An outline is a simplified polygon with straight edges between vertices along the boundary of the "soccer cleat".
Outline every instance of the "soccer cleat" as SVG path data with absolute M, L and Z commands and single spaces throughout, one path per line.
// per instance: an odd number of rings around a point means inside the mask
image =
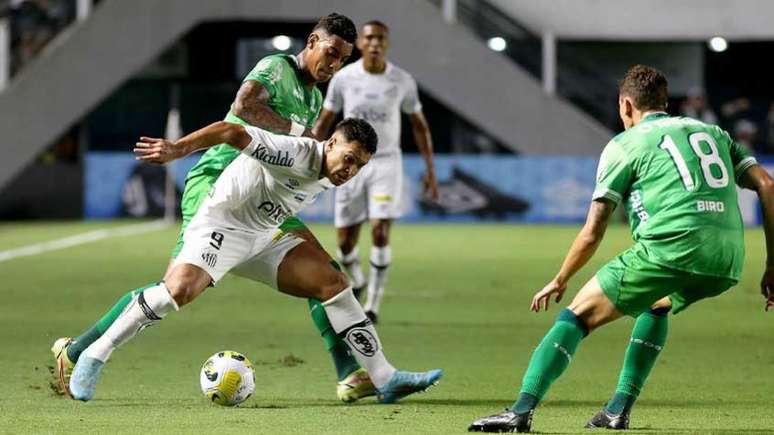
M 586 423 L 585 428 L 604 428 L 618 430 L 625 430 L 629 428 L 629 413 L 625 412 L 620 414 L 614 414 L 608 413 L 604 408 L 599 412 L 590 420 Z
M 413 393 L 425 391 L 438 383 L 443 374 L 443 370 L 435 369 L 425 372 L 412 372 L 396 371 L 387 383 L 377 390 L 377 398 L 380 403 L 387 404 L 391 404 Z
M 73 398 L 69 388 L 69 383 L 74 364 L 69 358 L 67 354 L 67 348 L 75 341 L 69 337 L 61 337 L 55 341 L 51 349 L 55 359 L 58 382 L 61 389 L 68 397 Z
M 468 432 L 493 432 L 497 433 L 506 432 L 514 432 L 525 433 L 531 431 L 532 418 L 534 410 L 523 413 L 517 413 L 507 408 L 504 412 L 497 414 L 484 417 L 474 421 L 468 428 Z
M 81 355 L 73 370 L 69 385 L 71 394 L 74 399 L 84 401 L 88 401 L 92 399 L 104 362 L 94 358 L 89 357 L 85 355 Z
M 378 322 L 378 315 L 376 312 L 370 311 L 366 311 L 365 313 L 366 317 L 370 320 L 373 325 L 376 325 Z
M 345 403 L 352 403 L 362 398 L 370 396 L 376 395 L 376 390 L 367 372 L 362 367 L 349 375 L 337 384 L 337 395 L 340 400 Z

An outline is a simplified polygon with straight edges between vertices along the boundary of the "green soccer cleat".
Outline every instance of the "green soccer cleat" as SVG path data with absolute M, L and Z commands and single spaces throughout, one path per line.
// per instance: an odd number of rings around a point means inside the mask
M 55 341 L 51 349 L 55 359 L 57 378 L 61 391 L 70 398 L 73 398 L 69 388 L 69 383 L 73 368 L 75 364 L 70 360 L 67 354 L 67 350 L 74 341 L 71 337 L 61 337 Z
M 362 367 L 349 375 L 337 384 L 337 395 L 340 400 L 345 403 L 352 403 L 362 398 L 370 396 L 376 395 L 376 390 L 367 372 Z
M 430 371 L 416 373 L 412 372 L 396 371 L 388 382 L 378 390 L 377 398 L 379 402 L 385 404 L 391 404 L 411 394 L 425 391 L 438 383 L 444 372 L 438 368 Z

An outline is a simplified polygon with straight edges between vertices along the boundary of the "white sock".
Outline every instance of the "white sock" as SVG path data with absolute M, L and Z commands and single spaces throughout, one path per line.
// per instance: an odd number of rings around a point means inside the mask
M 356 245 L 349 254 L 344 255 L 340 248 L 337 253 L 339 260 L 345 271 L 351 279 L 354 288 L 362 288 L 366 282 L 360 264 L 359 252 Z
M 87 356 L 106 362 L 114 350 L 128 341 L 143 329 L 161 320 L 171 310 L 180 310 L 163 282 L 155 286 L 147 288 L 133 298 L 123 311 L 102 336 L 89 346 L 84 352 Z
M 371 311 L 375 313 L 379 312 L 381 302 L 384 292 L 384 285 L 386 281 L 388 269 L 391 262 L 391 250 L 390 246 L 380 247 L 371 247 L 370 265 L 371 264 L 368 280 L 367 299 L 365 306 L 365 311 Z
M 354 296 L 351 287 L 349 287 L 334 297 L 322 303 L 334 331 L 347 343 L 356 359 L 366 370 L 377 389 L 387 383 L 396 370 L 387 360 L 383 352 L 376 330 L 367 318 L 362 308 Z

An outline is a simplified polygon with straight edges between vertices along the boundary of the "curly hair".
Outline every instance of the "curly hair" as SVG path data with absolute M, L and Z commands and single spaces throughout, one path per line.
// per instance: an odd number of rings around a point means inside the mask
M 355 118 L 346 118 L 338 123 L 336 126 L 335 131 L 341 132 L 345 139 L 349 142 L 356 141 L 360 143 L 368 153 L 372 155 L 376 153 L 378 138 L 377 134 L 371 125 L 366 120 Z
M 320 19 L 313 29 L 313 33 L 316 30 L 322 30 L 331 35 L 335 35 L 340 37 L 352 45 L 357 37 L 357 32 L 356 27 L 350 18 L 348 17 L 334 12 Z
M 638 110 L 665 110 L 668 99 L 668 87 L 667 80 L 661 71 L 645 65 L 638 64 L 631 67 L 626 73 L 619 84 L 619 94 L 622 96 L 627 96 L 633 99 L 634 105 Z

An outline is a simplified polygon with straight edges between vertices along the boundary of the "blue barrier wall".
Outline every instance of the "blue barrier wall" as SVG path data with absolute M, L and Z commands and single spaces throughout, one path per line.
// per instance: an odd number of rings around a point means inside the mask
M 597 159 L 584 157 L 536 157 L 461 155 L 440 155 L 435 157 L 436 171 L 441 187 L 441 200 L 436 204 L 423 200 L 421 179 L 424 172 L 424 163 L 419 155 L 407 155 L 403 160 L 405 178 L 402 203 L 405 221 L 460 222 L 498 221 L 544 223 L 582 222 L 585 218 L 594 185 Z M 122 195 L 124 186 L 137 163 L 131 153 L 117 152 L 91 152 L 86 157 L 84 207 L 86 218 L 110 218 L 122 215 Z M 302 213 L 301 218 L 310 221 L 333 221 L 333 192 L 320 196 L 317 202 Z M 760 222 L 757 198 L 753 192 L 747 191 L 740 195 L 740 205 L 747 224 L 756 224 Z M 178 188 L 182 191 L 186 172 L 199 160 L 197 155 L 175 162 L 174 169 Z M 771 171 L 774 160 L 766 159 L 767 168 Z

